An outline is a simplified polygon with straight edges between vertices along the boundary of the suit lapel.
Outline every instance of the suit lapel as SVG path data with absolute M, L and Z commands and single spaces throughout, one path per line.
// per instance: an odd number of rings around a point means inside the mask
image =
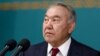
M 80 50 L 80 47 L 78 46 L 78 42 L 76 42 L 73 38 L 71 41 L 71 44 L 69 49 L 68 56 L 82 56 L 81 52 L 82 53 Z
M 47 56 L 47 48 L 48 44 L 46 42 L 44 43 L 43 44 L 39 50 L 38 48 L 38 52 L 40 52 L 36 55 L 38 56 Z

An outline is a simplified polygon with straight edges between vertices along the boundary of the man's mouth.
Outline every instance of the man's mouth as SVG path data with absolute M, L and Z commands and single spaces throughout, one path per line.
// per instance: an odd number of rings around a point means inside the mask
M 46 32 L 45 35 L 49 35 L 47 34 L 51 35 L 55 35 L 54 34 L 50 32 Z

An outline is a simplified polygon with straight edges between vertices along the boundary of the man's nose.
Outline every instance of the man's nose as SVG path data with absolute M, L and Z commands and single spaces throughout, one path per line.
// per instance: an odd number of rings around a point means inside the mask
M 49 20 L 46 25 L 46 28 L 51 29 L 53 28 L 52 22 L 53 21 Z

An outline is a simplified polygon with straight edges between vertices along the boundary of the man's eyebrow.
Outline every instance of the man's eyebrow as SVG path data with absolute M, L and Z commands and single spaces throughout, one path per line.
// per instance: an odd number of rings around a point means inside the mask
M 54 17 L 61 18 L 60 16 L 56 15 L 49 18 L 56 18 Z M 49 17 L 49 16 L 45 14 L 45 17 Z
M 49 17 L 46 15 L 45 13 L 45 17 Z
M 61 18 L 59 17 L 61 16 L 56 15 L 54 16 L 53 17 Z

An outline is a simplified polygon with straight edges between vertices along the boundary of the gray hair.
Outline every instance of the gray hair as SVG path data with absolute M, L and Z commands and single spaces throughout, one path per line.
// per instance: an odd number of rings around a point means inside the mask
M 76 13 L 73 7 L 69 5 L 67 5 L 61 2 L 58 2 L 53 4 L 49 7 L 54 6 L 61 6 L 67 9 L 70 13 L 71 14 L 69 20 L 71 21 L 75 21 L 76 23 Z

